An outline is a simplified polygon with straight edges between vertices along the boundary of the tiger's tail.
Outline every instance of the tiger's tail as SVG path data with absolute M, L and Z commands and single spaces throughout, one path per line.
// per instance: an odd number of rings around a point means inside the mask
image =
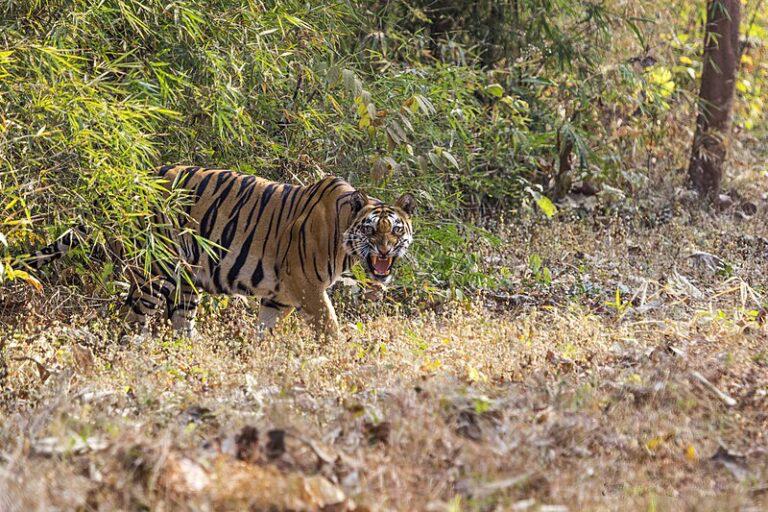
M 38 270 L 48 264 L 63 257 L 70 251 L 80 245 L 88 234 L 88 231 L 84 225 L 79 225 L 68 230 L 63 234 L 54 242 L 40 249 L 26 259 L 25 263 L 34 270 Z

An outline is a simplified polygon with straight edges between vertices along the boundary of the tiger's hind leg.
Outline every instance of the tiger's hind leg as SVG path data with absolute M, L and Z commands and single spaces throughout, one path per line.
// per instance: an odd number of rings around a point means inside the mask
M 260 299 L 260 305 L 258 317 L 258 335 L 259 339 L 263 339 L 267 331 L 271 331 L 279 321 L 286 317 L 293 311 L 293 307 L 267 298 Z
M 178 334 L 186 337 L 193 338 L 197 336 L 197 332 L 195 326 L 195 322 L 199 301 L 199 294 L 193 287 L 186 283 L 183 283 L 179 286 L 178 293 L 168 299 L 168 315 L 171 321 L 173 329 Z
M 132 330 L 139 330 L 139 342 L 149 335 L 149 319 L 156 315 L 163 307 L 173 292 L 174 288 L 173 284 L 168 280 L 164 278 L 155 277 L 141 283 L 134 284 L 131 288 L 126 299 L 125 307 L 127 310 L 126 321 L 132 328 Z

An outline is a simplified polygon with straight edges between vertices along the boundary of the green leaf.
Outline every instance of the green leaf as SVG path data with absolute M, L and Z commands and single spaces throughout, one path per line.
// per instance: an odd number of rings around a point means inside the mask
M 493 96 L 500 98 L 504 95 L 504 91 L 503 87 L 499 84 L 497 83 L 496 83 L 488 85 L 485 89 L 486 91 L 487 92 Z
M 444 168 L 443 167 L 438 156 L 434 153 L 432 152 L 428 152 L 428 157 L 432 164 L 436 167 L 440 169 Z
M 455 157 L 449 152 L 447 150 L 443 150 L 441 156 L 457 169 L 459 169 L 459 164 Z

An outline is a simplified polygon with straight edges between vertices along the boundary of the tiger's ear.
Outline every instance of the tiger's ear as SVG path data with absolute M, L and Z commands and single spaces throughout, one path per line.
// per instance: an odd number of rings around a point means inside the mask
M 416 201 L 414 197 L 409 193 L 405 193 L 396 201 L 395 206 L 399 208 L 404 211 L 407 215 L 411 216 L 415 211 L 416 205 Z
M 358 212 L 368 203 L 368 198 L 366 194 L 361 191 L 357 190 L 351 194 L 350 201 L 351 208 L 354 214 Z

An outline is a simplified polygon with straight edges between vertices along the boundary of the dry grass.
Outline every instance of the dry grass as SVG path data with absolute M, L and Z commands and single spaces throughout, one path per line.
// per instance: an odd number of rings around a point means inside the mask
M 299 322 L 290 322 L 263 344 L 252 343 L 253 314 L 239 303 L 203 318 L 203 338 L 197 341 L 174 340 L 167 332 L 137 348 L 117 345 L 117 326 L 98 301 L 69 295 L 68 287 L 57 284 L 55 300 L 8 291 L 2 296 L 6 363 L 0 437 L 0 510 L 270 509 L 451 510 L 760 510 L 768 505 L 768 347 L 760 308 L 766 284 L 764 212 L 746 222 L 725 214 L 713 217 L 678 209 L 672 222 L 649 228 L 639 221 L 599 220 L 505 228 L 506 245 L 488 261 L 508 267 L 515 289 L 408 315 L 377 304 L 353 304 L 345 314 L 347 340 L 328 344 L 314 342 Z M 554 276 L 551 286 L 539 283 L 525 261 L 537 253 Z M 689 253 L 698 249 L 719 255 L 728 265 L 715 272 Z M 694 376 L 696 372 L 736 403 L 730 405 Z

